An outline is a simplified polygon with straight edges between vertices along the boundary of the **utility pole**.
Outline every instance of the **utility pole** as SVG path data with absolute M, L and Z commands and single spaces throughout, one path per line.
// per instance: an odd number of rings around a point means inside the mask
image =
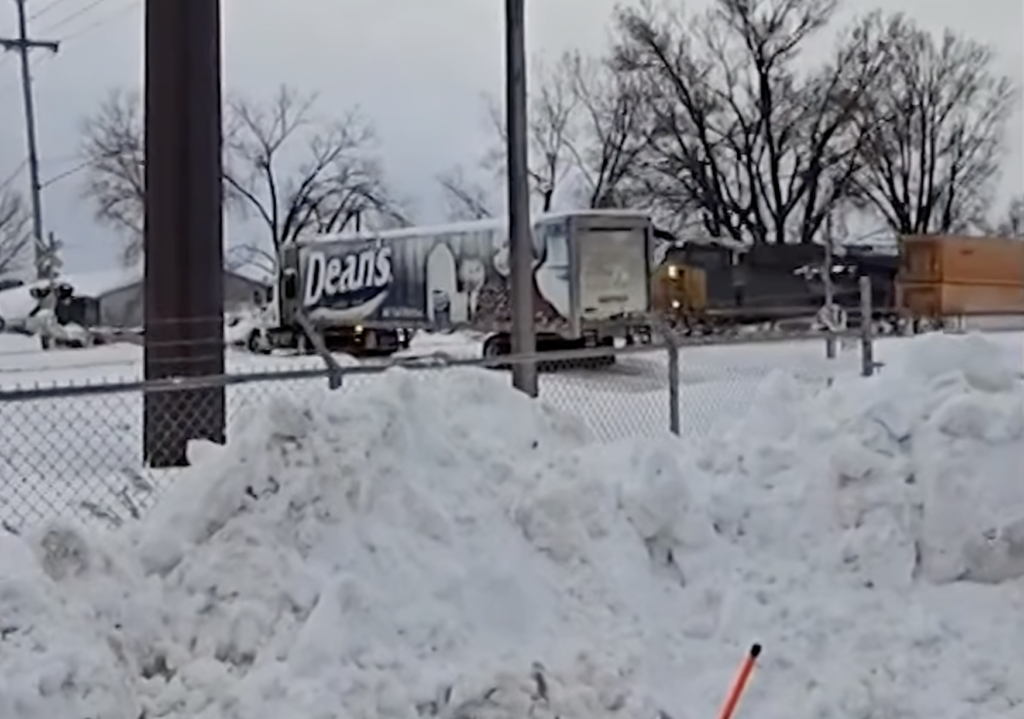
M 186 447 L 190 440 L 201 439 L 222 443 L 225 437 L 224 332 L 223 326 L 222 167 L 220 3 L 195 0 L 145 0 L 145 157 L 144 378 L 149 381 L 199 377 L 196 388 L 148 389 L 144 399 L 144 456 L 151 468 L 187 465 Z
M 506 102 L 508 137 L 507 143 L 509 235 L 511 260 L 512 352 L 516 355 L 533 355 L 536 351 L 533 266 L 534 254 L 531 235 L 528 172 L 527 89 L 525 48 L 525 0 L 506 0 Z M 514 387 L 532 397 L 538 396 L 537 363 L 519 361 L 512 364 Z
M 26 9 L 26 0 L 15 0 L 17 6 L 19 35 L 16 39 L 0 38 L 0 46 L 7 51 L 17 51 L 20 56 L 23 97 L 31 188 L 31 198 L 33 217 L 34 251 L 37 279 L 43 280 L 52 279 L 53 274 L 46 260 L 45 234 L 43 226 L 41 192 L 35 122 L 35 115 L 30 70 L 29 51 L 35 49 L 45 49 L 57 54 L 60 43 L 53 41 L 31 40 L 28 36 Z

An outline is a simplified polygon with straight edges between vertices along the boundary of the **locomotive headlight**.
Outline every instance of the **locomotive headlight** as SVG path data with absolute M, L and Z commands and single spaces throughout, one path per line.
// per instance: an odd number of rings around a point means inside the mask
M 679 309 L 681 306 L 681 302 L 678 300 L 673 300 L 671 304 L 673 309 Z
M 679 268 L 673 264 L 668 267 L 668 277 L 671 279 L 678 279 L 679 275 Z

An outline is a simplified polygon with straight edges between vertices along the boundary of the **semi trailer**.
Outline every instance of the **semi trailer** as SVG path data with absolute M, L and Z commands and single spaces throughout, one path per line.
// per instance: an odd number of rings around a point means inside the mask
M 414 332 L 469 330 L 486 335 L 482 352 L 487 358 L 511 353 L 512 312 L 508 221 L 489 219 L 447 225 L 310 237 L 281 248 L 278 284 L 246 344 L 255 352 L 280 349 L 311 350 L 310 327 L 329 349 L 365 355 L 387 355 L 408 346 Z M 618 338 L 629 344 L 651 342 L 651 276 L 654 238 L 650 215 L 637 211 L 586 210 L 543 215 L 532 221 L 534 260 L 532 275 L 534 318 L 538 352 L 613 345 Z

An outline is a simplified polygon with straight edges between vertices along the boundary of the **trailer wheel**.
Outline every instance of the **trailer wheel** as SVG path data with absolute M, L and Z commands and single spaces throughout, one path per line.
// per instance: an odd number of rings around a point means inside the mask
M 482 355 L 485 360 L 492 360 L 496 358 L 509 355 L 511 351 L 510 339 L 507 335 L 497 334 L 489 336 L 484 342 L 482 349 Z M 490 369 L 508 370 L 511 366 L 507 364 L 498 364 L 496 365 L 489 365 Z
M 247 339 L 246 346 L 249 352 L 256 354 L 261 354 L 265 353 L 264 348 L 259 335 L 258 331 L 252 331 Z

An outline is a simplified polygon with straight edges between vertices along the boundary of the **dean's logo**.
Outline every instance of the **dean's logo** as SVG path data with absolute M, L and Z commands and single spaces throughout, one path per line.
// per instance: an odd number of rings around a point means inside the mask
M 382 293 L 392 282 L 392 253 L 390 247 L 375 247 L 347 253 L 330 252 L 322 250 L 312 250 L 307 254 L 304 281 L 303 305 L 308 308 L 323 307 L 345 309 L 365 304 Z

